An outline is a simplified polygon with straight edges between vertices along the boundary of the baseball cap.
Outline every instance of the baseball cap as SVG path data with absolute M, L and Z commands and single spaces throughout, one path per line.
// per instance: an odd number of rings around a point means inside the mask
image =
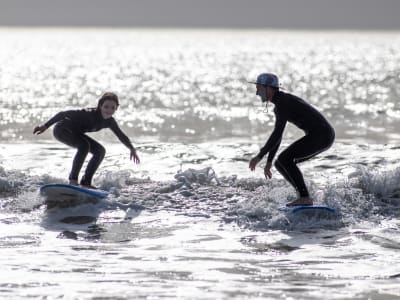
M 276 88 L 279 88 L 279 81 L 278 77 L 274 74 L 270 73 L 263 73 L 259 75 L 258 74 L 256 81 L 249 81 L 249 83 L 259 84 Z

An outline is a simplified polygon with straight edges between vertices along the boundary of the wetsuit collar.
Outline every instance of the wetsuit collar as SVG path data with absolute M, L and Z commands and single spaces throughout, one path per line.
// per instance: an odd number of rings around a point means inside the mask
M 270 101 L 271 102 L 275 104 L 276 104 L 278 99 L 282 92 L 281 91 L 277 91 L 274 95 Z

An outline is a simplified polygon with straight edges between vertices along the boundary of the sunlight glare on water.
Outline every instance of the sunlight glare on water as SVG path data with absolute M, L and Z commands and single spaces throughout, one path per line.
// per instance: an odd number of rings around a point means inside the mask
M 320 32 L 249 30 L 75 29 L 18 29 L 0 28 L 0 124 L 1 128 L 0 163 L 0 299 L 180 299 L 398 299 L 400 274 L 399 151 L 400 40 L 398 32 Z M 296 196 L 294 190 L 274 168 L 273 179 L 264 180 L 263 161 L 254 173 L 249 171 L 249 161 L 265 142 L 274 125 L 273 106 L 263 107 L 250 81 L 262 72 L 277 72 L 284 89 L 304 98 L 323 112 L 336 129 L 336 141 L 332 148 L 300 166 L 315 203 L 336 209 L 335 213 L 293 213 L 281 208 Z M 32 135 L 33 127 L 42 124 L 59 111 L 95 106 L 99 96 L 106 90 L 116 91 L 122 104 L 114 116 L 137 149 L 142 164 L 135 165 L 129 159 L 129 152 L 109 130 L 89 134 L 106 147 L 106 155 L 92 183 L 111 194 L 105 199 L 73 205 L 59 200 L 51 209 L 38 189 L 46 183 L 66 183 L 75 150 L 57 142 L 49 130 L 39 136 Z M 281 151 L 303 133 L 289 124 L 282 141 Z
M 395 33 L 346 33 L 266 31 L 140 30 L 22 30 L 2 30 L 1 32 L 3 42 L 0 48 L 0 60 L 2 67 L 0 97 L 3 102 L 1 113 L 2 134 L 4 139 L 13 140 L 27 137 L 21 129 L 49 118 L 59 110 L 95 106 L 96 100 L 104 91 L 111 90 L 119 94 L 122 103 L 117 117 L 131 134 L 178 140 L 185 138 L 192 140 L 194 132 L 197 139 L 219 138 L 230 135 L 245 137 L 250 133 L 258 136 L 265 129 L 258 125 L 260 121 L 250 117 L 251 110 L 262 106 L 255 96 L 254 86 L 246 82 L 254 79 L 258 73 L 267 71 L 279 74 L 283 87 L 307 99 L 321 109 L 345 138 L 355 132 L 367 139 L 370 129 L 349 121 L 354 117 L 368 119 L 369 127 L 386 129 L 387 137 L 397 136 L 399 101 L 399 52 L 400 40 Z

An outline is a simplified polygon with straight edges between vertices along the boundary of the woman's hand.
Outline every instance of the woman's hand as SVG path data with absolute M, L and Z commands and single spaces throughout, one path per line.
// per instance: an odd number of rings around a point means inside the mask
M 38 126 L 34 128 L 33 134 L 36 134 L 37 135 L 42 133 L 47 130 L 47 127 L 43 125 L 42 126 Z
M 270 179 L 272 178 L 272 174 L 271 170 L 272 166 L 272 162 L 267 162 L 264 169 L 264 174 L 266 179 L 270 178 Z
M 136 150 L 134 147 L 132 150 L 131 148 L 130 156 L 130 160 L 134 160 L 132 161 L 137 164 L 140 163 L 140 160 L 136 152 Z
M 250 171 L 254 171 L 257 164 L 259 163 L 260 159 L 256 156 L 252 158 L 249 164 L 249 168 L 252 170 Z

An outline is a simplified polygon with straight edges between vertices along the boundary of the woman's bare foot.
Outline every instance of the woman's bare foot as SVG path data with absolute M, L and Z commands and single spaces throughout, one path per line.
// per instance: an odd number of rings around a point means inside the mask
M 293 201 L 286 204 L 286 206 L 290 207 L 291 206 L 312 206 L 313 204 L 313 202 L 311 198 L 309 197 L 301 197 Z
M 72 185 L 76 186 L 79 185 L 78 181 L 76 180 L 69 180 L 69 184 Z

